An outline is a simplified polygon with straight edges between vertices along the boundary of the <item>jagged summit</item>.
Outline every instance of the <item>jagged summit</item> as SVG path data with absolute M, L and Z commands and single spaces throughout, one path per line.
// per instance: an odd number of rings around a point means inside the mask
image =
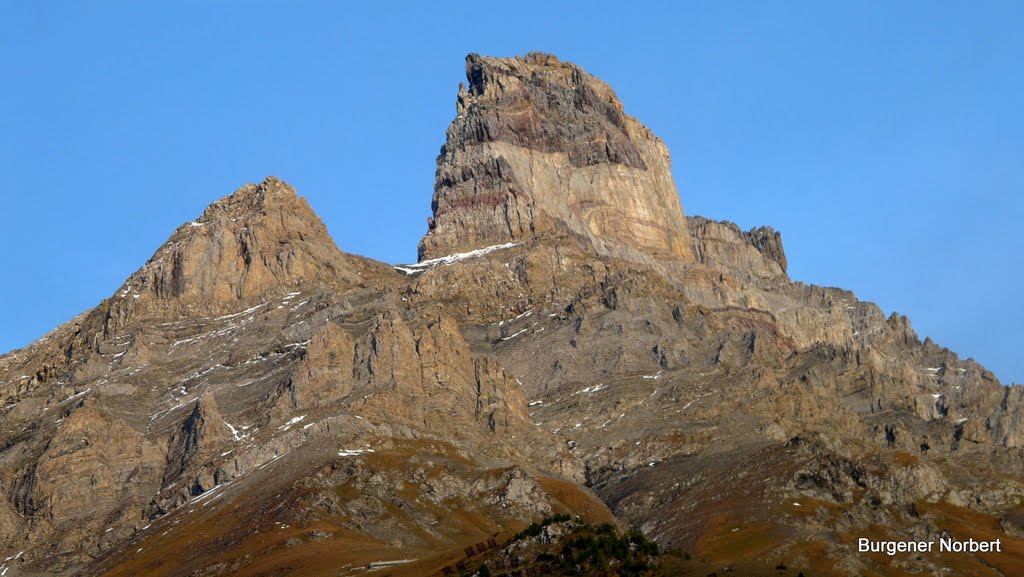
M 496 244 L 532 239 L 553 231 L 579 236 L 601 254 L 630 259 L 694 260 L 680 201 L 670 171 L 670 156 L 665 144 L 625 111 L 611 87 L 576 66 L 545 54 L 533 53 L 517 58 L 494 58 L 470 54 L 466 60 L 467 87 L 460 85 L 456 117 L 449 128 L 438 162 L 429 230 L 418 245 L 421 261 Z
M 274 176 L 267 176 L 263 181 L 244 185 L 233 193 L 216 201 L 207 207 L 198 219 L 189 225 L 210 223 L 222 218 L 233 219 L 249 217 L 262 213 L 275 210 L 279 211 L 304 213 L 312 221 L 320 220 L 312 212 L 305 200 L 299 197 L 292 186 Z

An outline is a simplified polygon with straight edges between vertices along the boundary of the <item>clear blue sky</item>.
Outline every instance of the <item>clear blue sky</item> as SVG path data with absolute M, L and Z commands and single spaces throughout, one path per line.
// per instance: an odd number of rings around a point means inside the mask
M 0 231 L 0 351 L 20 347 L 110 295 L 183 222 L 195 218 L 208 203 L 270 173 L 291 182 L 322 216 L 341 249 L 390 262 L 411 262 L 429 210 L 436 154 L 452 117 L 466 52 L 509 56 L 540 49 L 579 64 L 615 87 L 628 110 L 667 141 L 672 156 L 685 211 L 752 226 L 769 224 L 782 231 L 794 279 L 855 290 L 861 298 L 910 316 L 919 333 L 989 366 L 1005 382 L 1024 382 L 1021 225 L 1024 214 L 1024 3 L 1016 2 L 542 2 L 390 3 L 372 2 L 82 2 L 53 4 L 7 1 L 2 4 L 0 119 L 3 210 Z

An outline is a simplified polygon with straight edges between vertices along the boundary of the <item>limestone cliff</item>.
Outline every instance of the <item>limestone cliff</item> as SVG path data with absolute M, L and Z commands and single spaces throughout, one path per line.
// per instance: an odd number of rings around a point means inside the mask
M 780 233 L 769 227 L 762 227 L 745 232 L 733 223 L 715 221 L 697 216 L 688 218 L 688 225 L 694 241 L 694 249 L 697 261 L 711 267 L 727 270 L 735 277 L 751 282 L 786 281 L 787 262 Z
M 664 143 L 635 119 L 627 115 L 611 87 L 574 65 L 545 54 L 533 53 L 521 58 L 492 58 L 471 54 L 466 61 L 468 88 L 460 85 L 457 107 L 458 115 L 447 130 L 447 140 L 438 159 L 429 230 L 418 246 L 421 260 L 497 244 L 522 241 L 555 231 L 583 237 L 599 253 L 633 260 L 654 258 L 688 262 L 694 258 L 680 201 L 670 170 L 670 156 Z

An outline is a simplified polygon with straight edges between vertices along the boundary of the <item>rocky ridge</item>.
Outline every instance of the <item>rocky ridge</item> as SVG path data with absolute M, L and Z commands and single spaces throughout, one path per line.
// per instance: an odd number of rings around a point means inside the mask
M 456 116 L 438 162 L 433 221 L 420 246 L 420 264 L 394 267 L 340 252 L 304 200 L 275 177 L 241 188 L 186 224 L 113 296 L 29 347 L 0 357 L 0 482 L 0 550 L 7 575 L 356 575 L 371 562 L 394 560 L 392 575 L 429 575 L 456 563 L 465 549 L 494 535 L 512 535 L 533 519 L 563 513 L 636 526 L 663 547 L 691 552 L 700 568 L 800 568 L 808 575 L 939 573 L 1012 575 L 1024 567 L 1021 386 L 1004 387 L 983 367 L 916 335 L 906 317 L 883 313 L 846 290 L 791 282 L 780 234 L 767 227 L 744 232 L 733 224 L 682 215 L 662 142 L 626 114 L 611 89 L 575 66 L 537 53 L 517 60 L 470 56 Z M 944 534 L 1004 539 L 1005 555 L 892 559 L 857 555 L 856 535 L 934 537 Z

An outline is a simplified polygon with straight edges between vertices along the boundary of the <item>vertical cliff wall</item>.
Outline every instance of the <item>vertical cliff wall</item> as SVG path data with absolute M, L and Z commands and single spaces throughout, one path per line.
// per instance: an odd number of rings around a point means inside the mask
M 438 162 L 429 229 L 418 247 L 421 260 L 492 245 L 529 239 L 556 230 L 584 238 L 600 253 L 633 260 L 647 256 L 677 261 L 692 261 L 693 255 L 680 200 L 671 175 L 669 153 L 664 143 L 635 119 L 625 114 L 614 90 L 575 65 L 561 62 L 553 56 L 534 53 L 514 59 L 467 56 L 466 70 L 469 87 L 460 86 L 457 116 L 450 126 Z

